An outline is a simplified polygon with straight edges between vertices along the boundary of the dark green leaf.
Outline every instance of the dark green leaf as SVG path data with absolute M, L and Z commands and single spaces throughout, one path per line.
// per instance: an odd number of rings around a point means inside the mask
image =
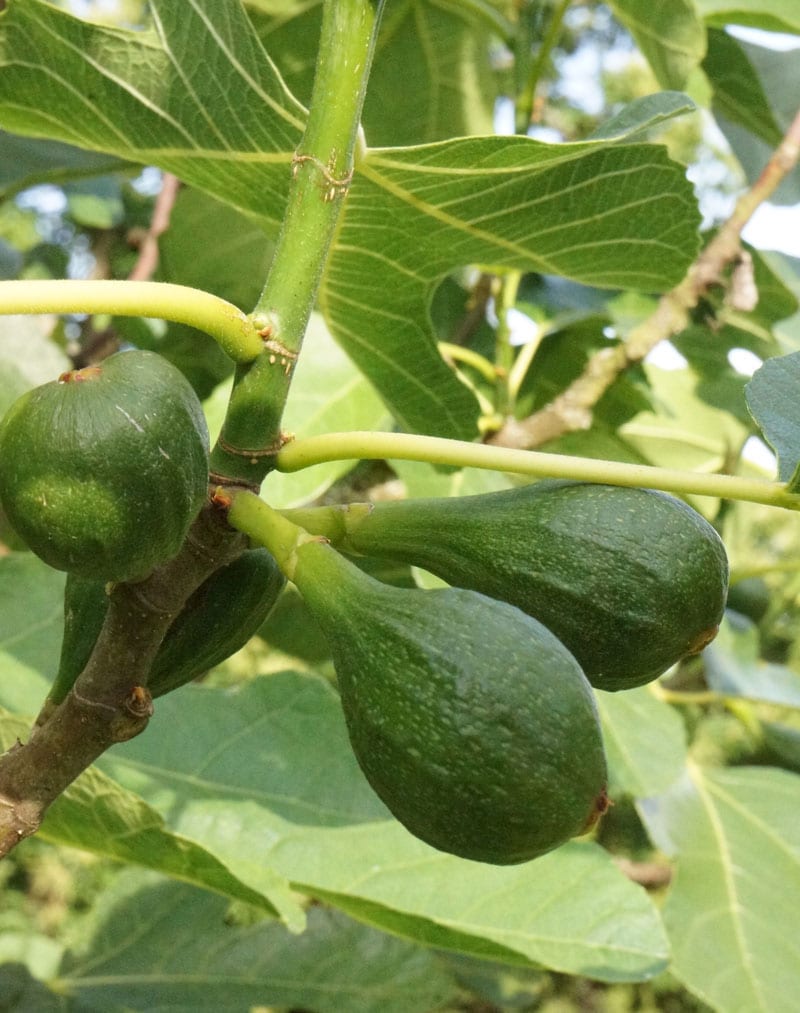
M 264 921 L 248 926 L 231 925 L 226 900 L 183 884 L 164 882 L 160 877 L 130 871 L 118 878 L 94 914 L 77 953 L 66 961 L 58 976 L 59 987 L 89 1008 L 104 1011 L 124 1009 L 222 1013 L 245 1013 L 259 1006 L 312 1010 L 316 1013 L 428 1013 L 452 997 L 456 988 L 440 962 L 430 953 L 317 907 L 309 911 L 308 926 L 301 936 L 291 936 L 282 926 Z
M 8 198 L 31 186 L 44 183 L 57 183 L 83 176 L 94 176 L 125 167 L 125 163 L 109 155 L 82 150 L 56 141 L 32 139 L 0 131 L 0 199 Z
M 714 29 L 709 31 L 709 49 L 703 67 L 714 89 L 713 104 L 716 119 L 741 164 L 749 182 L 755 182 L 796 114 L 796 97 L 800 83 L 800 63 L 796 51 L 780 52 L 735 39 L 721 31 Z M 795 167 L 770 198 L 774 203 L 793 204 L 800 200 L 800 171 Z
M 430 142 L 461 135 L 491 133 L 495 88 L 491 71 L 486 21 L 477 17 L 471 5 L 454 0 L 408 0 L 387 5 L 382 21 L 363 116 L 363 124 L 369 145 L 408 145 Z M 272 54 L 291 91 L 305 104 L 310 100 L 322 2 L 318 0 L 288 8 L 268 0 L 246 0 L 248 12 L 265 49 Z
M 755 373 L 746 387 L 746 397 L 749 410 L 764 436 L 777 455 L 780 481 L 790 483 L 790 488 L 794 488 L 794 479 L 800 458 L 800 401 L 797 396 L 800 385 L 800 351 L 788 355 L 769 359 Z

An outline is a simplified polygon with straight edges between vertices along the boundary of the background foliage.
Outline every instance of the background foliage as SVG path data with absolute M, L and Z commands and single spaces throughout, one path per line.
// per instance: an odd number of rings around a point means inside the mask
M 54 805 L 38 839 L 29 841 L 0 869 L 0 1008 L 11 1010 L 303 1008 L 318 1011 L 475 1009 L 696 1009 L 790 1011 L 800 990 L 797 912 L 800 908 L 800 650 L 797 645 L 800 543 L 796 517 L 772 509 L 695 498 L 692 503 L 720 528 L 733 563 L 732 607 L 715 644 L 653 687 L 599 697 L 615 804 L 596 834 L 522 867 L 491 868 L 439 854 L 411 837 L 373 796 L 350 753 L 324 644 L 292 589 L 249 647 L 197 685 L 161 700 L 146 735 L 113 749 Z M 800 60 L 766 32 L 800 35 L 799 9 L 783 0 L 687 0 L 658 6 L 639 0 L 570 4 L 551 52 L 541 42 L 562 4 L 398 0 L 388 4 L 364 116 L 368 152 L 359 166 L 291 393 L 285 425 L 299 435 L 382 427 L 474 439 L 499 412 L 524 418 L 564 389 L 596 351 L 616 344 L 684 274 L 699 250 L 698 228 L 718 225 L 739 189 L 756 176 L 794 115 Z M 157 278 L 209 289 L 249 310 L 258 296 L 281 214 L 310 89 L 321 4 L 289 0 L 160 0 L 74 5 L 11 0 L 0 18 L 0 269 L 2 277 L 127 276 L 165 171 L 184 182 L 161 241 Z M 758 375 L 747 396 L 790 479 L 798 458 L 796 422 L 782 419 L 797 377 L 781 356 L 800 349 L 798 262 L 789 256 L 753 250 L 758 305 L 744 312 L 713 292 L 669 350 L 622 375 L 595 406 L 592 428 L 563 435 L 544 449 L 697 470 L 759 474 L 750 449 L 760 444 L 744 390 L 750 372 L 765 359 L 776 373 Z M 222 419 L 230 365 L 212 341 L 184 326 L 139 318 L 0 318 L 0 412 L 27 388 L 129 343 L 160 351 L 183 369 L 204 400 L 212 432 Z M 40 707 L 59 654 L 63 578 L 23 551 L 8 531 L 0 563 L 0 740 L 9 747 Z M 269 479 L 264 492 L 274 506 L 371 496 L 464 494 L 509 486 L 508 476 L 407 464 L 331 465 Z M 537 53 L 544 54 L 528 137 L 502 135 Z M 519 362 L 513 399 L 460 349 L 496 365 Z M 501 312 L 508 271 L 523 272 L 510 315 Z M 396 567 L 380 575 L 397 583 L 427 582 L 427 575 Z M 796 171 L 772 199 L 791 205 L 800 184 Z

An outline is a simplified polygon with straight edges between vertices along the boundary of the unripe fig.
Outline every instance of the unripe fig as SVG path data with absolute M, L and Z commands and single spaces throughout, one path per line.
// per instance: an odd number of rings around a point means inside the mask
M 266 549 L 246 550 L 241 556 L 212 574 L 188 600 L 184 608 L 169 628 L 154 660 L 148 682 L 148 687 L 154 699 L 193 680 L 225 660 L 245 645 L 268 617 L 287 581 Z M 108 607 L 107 586 L 102 582 L 70 574 L 67 578 L 65 593 L 65 625 L 58 673 L 48 696 L 50 704 L 60 704 L 86 665 L 102 626 Z
M 593 686 L 607 690 L 622 690 L 650 682 L 683 657 L 701 650 L 716 634 L 726 601 L 728 566 L 723 544 L 714 529 L 686 503 L 658 491 L 549 480 L 507 491 L 446 499 L 410 500 L 344 507 L 338 516 L 310 510 L 287 511 L 288 517 L 309 530 L 323 532 L 345 551 L 415 564 L 454 584 L 512 603 L 547 626 L 575 656 Z
M 208 434 L 202 409 L 189 383 L 177 369 L 156 353 L 133 351 L 116 354 L 99 365 L 63 374 L 61 378 L 23 394 L 11 407 L 0 424 L 0 501 L 11 523 L 32 550 L 52 567 L 105 581 L 137 580 L 177 553 L 206 495 L 208 472 Z
M 189 599 L 184 608 L 169 629 L 154 661 L 147 686 L 155 698 L 191 681 L 221 663 L 243 647 L 267 619 L 285 586 L 286 580 L 267 549 L 256 548 L 246 551 L 234 561 L 215 572 Z
M 330 644 L 350 739 L 359 764 L 376 793 L 410 832 L 438 849 L 473 860 L 497 864 L 521 863 L 547 852 L 588 828 L 605 808 L 606 767 L 593 692 L 574 658 L 546 628 L 510 605 L 470 591 L 452 588 L 430 591 L 385 586 L 364 573 L 321 540 L 312 540 L 297 546 L 291 575 Z
M 749 577 L 738 581 L 729 588 L 726 607 L 745 616 L 757 624 L 764 618 L 769 609 L 771 597 L 770 588 L 761 577 Z

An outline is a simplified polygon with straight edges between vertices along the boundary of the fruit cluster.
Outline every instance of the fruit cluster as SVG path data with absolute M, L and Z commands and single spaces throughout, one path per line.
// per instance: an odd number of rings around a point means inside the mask
M 616 691 L 647 683 L 712 639 L 725 606 L 728 570 L 724 548 L 714 529 L 684 502 L 657 492 L 574 482 L 546 481 L 504 492 L 442 500 L 414 500 L 271 513 L 280 529 L 275 545 L 293 544 L 281 566 L 300 591 L 330 643 L 352 748 L 369 782 L 394 815 L 416 836 L 442 850 L 479 861 L 504 864 L 529 860 L 588 830 L 607 806 L 605 757 L 593 688 Z M 207 434 L 200 405 L 186 379 L 158 355 L 130 351 L 22 395 L 0 424 L 0 504 L 22 539 L 51 566 L 68 571 L 62 657 L 49 700 L 63 700 L 91 654 L 108 605 L 106 582 L 138 580 L 177 552 L 205 496 L 208 474 Z M 173 690 L 230 656 L 263 624 L 287 579 L 268 550 L 258 547 L 215 573 L 192 597 L 163 640 L 149 679 L 153 696 Z M 453 586 L 430 591 L 387 586 L 364 573 L 347 555 L 399 561 L 423 567 Z
M 292 577 L 330 641 L 352 745 L 366 777 L 389 808 L 414 834 L 438 848 L 468 858 L 500 864 L 524 861 L 542 854 L 590 828 L 607 806 L 605 754 L 592 688 L 620 691 L 649 682 L 685 656 L 698 652 L 715 636 L 726 602 L 728 568 L 725 550 L 714 528 L 683 502 L 658 492 L 563 481 L 544 481 L 509 491 L 450 499 L 412 500 L 288 511 L 287 518 L 326 539 L 299 544 Z M 384 587 L 346 560 L 330 543 L 347 552 L 420 565 L 455 586 L 430 592 Z

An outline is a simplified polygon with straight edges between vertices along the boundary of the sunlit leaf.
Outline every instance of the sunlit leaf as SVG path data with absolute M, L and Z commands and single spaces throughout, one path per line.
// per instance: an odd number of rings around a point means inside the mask
M 168 831 L 161 817 L 139 797 L 117 784 L 96 768 L 89 768 L 52 805 L 38 834 L 39 838 L 86 850 L 115 860 L 143 866 L 246 902 L 271 912 L 279 911 L 288 924 L 297 930 L 303 926 L 303 914 L 279 877 L 273 870 L 262 869 L 258 885 L 249 886 L 214 856 L 197 844 Z M 25 742 L 30 731 L 26 723 L 0 710 L 0 749 L 7 749 L 18 739 Z
M 414 838 L 388 814 L 361 774 L 349 745 L 339 702 L 328 684 L 315 677 L 285 673 L 250 682 L 234 695 L 192 686 L 162 700 L 147 735 L 103 757 L 102 766 L 149 801 L 163 815 L 170 829 L 206 847 L 247 883 L 271 867 L 305 893 L 324 899 L 360 920 L 429 945 L 515 962 L 532 962 L 605 980 L 639 980 L 663 969 L 667 954 L 659 918 L 648 897 L 617 870 L 607 853 L 591 843 L 573 843 L 526 865 L 502 868 L 466 861 L 436 851 Z M 178 715 L 193 731 L 183 742 L 170 734 Z
M 704 769 L 693 766 L 665 795 L 640 803 L 640 810 L 655 841 L 666 852 L 677 857 L 677 873 L 663 912 L 673 948 L 672 973 L 713 1009 L 793 1013 L 800 990 L 800 944 L 796 930 L 800 895 L 800 822 L 796 819 L 800 802 L 800 776 L 771 768 Z
M 445 364 L 434 345 L 428 309 L 436 284 L 453 269 L 473 261 L 566 276 L 595 285 L 666 289 L 678 281 L 696 252 L 698 213 L 685 173 L 660 147 L 602 142 L 551 146 L 525 137 L 473 137 L 406 149 L 372 149 L 360 160 L 320 297 L 331 331 L 376 387 L 399 422 L 409 429 L 463 437 L 476 436 L 478 409 L 474 396 Z M 165 168 L 203 190 L 258 217 L 273 230 L 282 213 L 304 116 L 263 48 L 239 4 L 194 0 L 179 7 L 164 0 L 152 2 L 153 29 L 129 34 L 80 22 L 37 0 L 11 4 L 0 26 L 0 121 L 10 129 L 78 144 Z M 215 74 L 196 74 L 197 66 L 214 66 Z
M 722 26 L 729 24 L 743 25 L 768 31 L 800 33 L 800 9 L 795 3 L 785 0 L 694 0 L 698 12 L 710 24 Z
M 647 687 L 640 687 L 632 690 L 614 693 L 598 691 L 596 697 L 602 721 L 604 743 L 609 765 L 611 797 L 618 791 L 634 797 L 643 797 L 656 794 L 668 787 L 682 771 L 686 756 L 686 735 L 684 723 L 677 711 L 657 699 Z

